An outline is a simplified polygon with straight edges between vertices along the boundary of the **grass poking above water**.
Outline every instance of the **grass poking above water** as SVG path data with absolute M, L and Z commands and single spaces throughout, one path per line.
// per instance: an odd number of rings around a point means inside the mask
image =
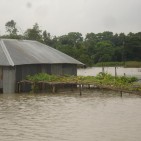
M 137 79 L 136 77 L 132 77 L 120 76 L 115 77 L 109 74 L 105 73 L 100 73 L 96 76 L 63 76 L 51 75 L 44 73 L 40 73 L 32 76 L 28 75 L 26 79 L 33 82 L 33 83 L 37 83 L 41 81 L 44 82 L 53 82 L 58 83 L 56 82 L 63 83 L 69 83 L 86 84 L 93 84 L 97 86 L 108 86 L 110 88 L 114 88 L 126 90 L 136 90 L 141 91 L 141 86 L 140 84 L 136 84 Z M 139 86 L 137 90 L 137 87 L 134 87 L 134 85 L 138 85 Z

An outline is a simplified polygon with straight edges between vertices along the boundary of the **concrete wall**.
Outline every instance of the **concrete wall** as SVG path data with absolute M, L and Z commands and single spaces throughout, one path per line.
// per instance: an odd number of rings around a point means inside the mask
M 3 80 L 2 82 L 3 76 L 3 69 L 0 65 L 0 89 L 4 88 L 3 87 Z
M 15 81 L 16 83 L 15 78 L 15 68 L 13 67 L 3 67 L 3 93 L 14 93 L 15 91 Z

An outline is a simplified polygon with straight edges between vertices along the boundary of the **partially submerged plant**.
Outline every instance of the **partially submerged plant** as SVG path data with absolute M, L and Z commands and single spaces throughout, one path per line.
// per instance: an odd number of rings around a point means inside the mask
M 32 76 L 28 75 L 26 78 L 26 79 L 35 83 L 38 82 L 42 81 L 43 82 L 55 82 L 66 83 L 89 84 L 94 84 L 103 86 L 103 85 L 105 86 L 112 87 L 116 88 L 129 90 L 133 89 L 132 85 L 137 81 L 137 78 L 135 77 L 118 76 L 117 77 L 110 75 L 112 74 L 104 73 L 100 73 L 96 76 L 74 76 L 66 75 L 64 76 L 50 75 L 46 73 L 38 73 L 40 74 L 36 74 Z

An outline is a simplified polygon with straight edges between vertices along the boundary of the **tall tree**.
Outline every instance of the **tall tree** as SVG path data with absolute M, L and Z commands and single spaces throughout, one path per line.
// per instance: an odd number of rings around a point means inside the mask
M 79 48 L 81 43 L 82 43 L 83 39 L 82 34 L 78 32 L 71 32 L 66 35 L 61 36 L 59 37 L 59 41 L 61 44 L 68 45 L 75 48 L 75 47 L 78 48 Z
M 11 38 L 17 38 L 18 29 L 16 27 L 16 22 L 14 20 L 10 20 L 12 21 L 9 21 L 5 24 L 6 30 L 9 34 L 8 36 Z
M 33 26 L 33 28 L 27 29 L 25 32 L 25 38 L 29 40 L 35 40 L 41 42 L 43 42 L 42 37 L 42 33 L 41 35 L 42 32 L 39 28 L 38 22 L 37 24 L 36 22 Z
M 101 62 L 107 62 L 112 61 L 112 57 L 114 53 L 113 47 L 111 42 L 107 41 L 101 41 L 103 42 L 98 42 L 96 46 L 96 53 L 91 57 L 94 59 L 94 63 Z
M 52 41 L 50 33 L 49 34 L 46 30 L 44 31 L 43 32 L 43 42 L 47 45 L 52 46 Z

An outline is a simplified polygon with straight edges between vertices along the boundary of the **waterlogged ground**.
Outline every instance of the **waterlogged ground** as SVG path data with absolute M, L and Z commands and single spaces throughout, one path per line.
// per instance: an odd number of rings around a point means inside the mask
M 3 141 L 141 141 L 141 97 L 136 95 L 123 94 L 121 98 L 119 93 L 108 91 L 97 91 L 91 90 L 89 91 L 83 91 L 83 95 L 80 97 L 78 92 L 70 92 L 58 94 L 12 94 L 8 95 L 4 94 L 0 95 L 0 140 Z
M 122 76 L 124 75 L 129 76 L 134 76 L 140 79 L 141 79 L 141 68 L 129 68 L 117 67 L 116 69 L 117 75 Z M 95 76 L 100 72 L 102 72 L 102 67 L 89 67 L 91 68 L 82 69 L 78 69 L 78 75 L 89 76 L 87 75 L 91 76 Z M 115 67 L 104 67 L 104 72 L 107 73 L 114 75 L 115 75 Z

